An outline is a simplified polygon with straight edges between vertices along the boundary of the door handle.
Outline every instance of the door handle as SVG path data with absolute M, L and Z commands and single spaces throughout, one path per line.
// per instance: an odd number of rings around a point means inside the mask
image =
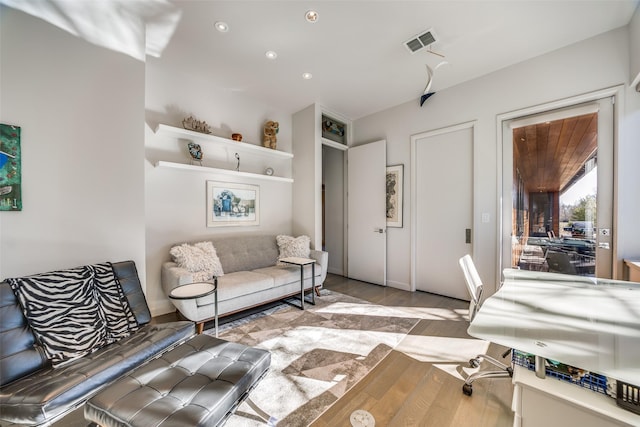
M 465 242 L 466 244 L 470 244 L 471 242 L 471 230 L 472 229 L 469 228 L 465 229 Z
M 376 232 L 382 234 L 385 232 L 384 228 L 374 228 L 374 232 Z

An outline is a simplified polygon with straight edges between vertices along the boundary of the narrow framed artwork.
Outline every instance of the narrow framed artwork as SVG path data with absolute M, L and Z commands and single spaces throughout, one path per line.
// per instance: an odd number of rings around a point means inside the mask
M 387 227 L 403 227 L 403 169 L 404 165 L 395 165 L 386 167 L 386 223 Z
M 22 211 L 21 177 L 21 127 L 4 124 L 0 124 L 0 211 Z
M 339 121 L 327 116 L 323 114 L 322 117 L 322 137 L 342 144 L 347 144 L 346 131 L 347 133 L 346 125 Z
M 252 226 L 259 225 L 259 204 L 260 200 L 259 186 L 255 185 L 211 181 L 207 181 L 207 227 L 230 226 Z

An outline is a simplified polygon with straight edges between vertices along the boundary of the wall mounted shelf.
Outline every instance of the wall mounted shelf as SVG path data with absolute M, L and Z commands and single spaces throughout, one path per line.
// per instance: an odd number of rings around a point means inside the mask
M 242 177 L 281 182 L 293 183 L 293 179 L 284 177 L 265 175 L 247 172 L 240 172 L 233 170 L 224 169 L 201 166 L 164 161 L 157 161 L 154 167 L 162 168 L 177 169 L 200 173 L 219 174 L 223 174 Z
M 155 163 L 155 167 L 178 169 L 201 173 L 218 174 L 271 181 L 292 183 L 291 172 L 291 162 L 294 157 L 292 153 L 284 152 L 248 143 L 242 142 L 171 126 L 159 124 L 156 129 L 155 133 L 169 139 L 195 142 L 201 145 L 206 158 L 212 166 L 203 166 L 176 162 L 174 157 L 170 161 L 160 160 Z M 241 169 L 253 171 L 251 172 L 237 171 L 230 166 L 235 164 L 234 156 L 237 152 L 243 160 Z M 281 176 L 267 175 L 260 172 L 269 167 L 282 171 Z
M 206 143 L 207 145 L 212 144 L 215 146 L 240 152 L 250 152 L 256 154 L 280 158 L 289 159 L 293 159 L 293 154 L 286 152 L 263 147 L 258 145 L 242 142 L 240 142 L 210 134 L 206 134 L 167 125 L 159 124 L 156 129 L 155 133 L 158 134 L 160 133 L 172 136 L 176 138 Z

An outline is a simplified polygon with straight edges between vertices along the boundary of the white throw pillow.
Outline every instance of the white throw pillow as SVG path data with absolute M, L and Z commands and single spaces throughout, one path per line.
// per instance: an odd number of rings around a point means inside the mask
M 309 258 L 310 254 L 310 237 L 303 235 L 295 238 L 287 235 L 278 235 L 276 238 L 279 249 L 279 255 L 278 260 L 289 257 L 294 257 Z M 283 263 L 279 263 L 279 265 L 286 265 Z
M 192 272 L 194 281 L 202 281 L 209 280 L 214 276 L 224 276 L 223 269 L 212 242 L 207 241 L 197 243 L 193 245 L 185 244 L 172 247 L 170 253 L 174 261 L 180 267 Z

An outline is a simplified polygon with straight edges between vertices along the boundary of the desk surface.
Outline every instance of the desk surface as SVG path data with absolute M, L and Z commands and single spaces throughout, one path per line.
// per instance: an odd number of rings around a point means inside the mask
M 550 273 L 508 269 L 504 273 L 504 283 L 500 290 L 485 301 L 468 330 L 469 335 L 628 382 L 640 385 L 640 283 L 599 279 Z

